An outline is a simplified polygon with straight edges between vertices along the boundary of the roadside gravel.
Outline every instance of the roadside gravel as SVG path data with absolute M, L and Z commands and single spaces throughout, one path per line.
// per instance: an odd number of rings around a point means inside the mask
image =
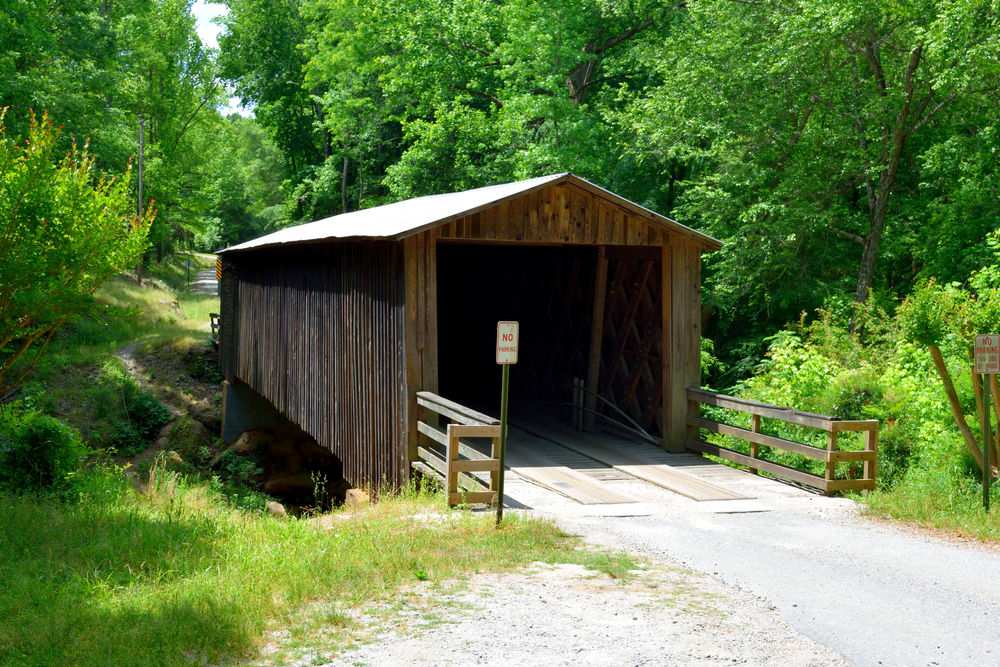
M 603 666 L 608 665 L 729 665 L 827 667 L 850 665 L 842 658 L 792 629 L 767 601 L 726 586 L 711 578 L 660 562 L 648 568 L 631 572 L 626 582 L 574 565 L 550 565 L 538 563 L 517 574 L 480 574 L 448 593 L 428 586 L 416 598 L 386 614 L 386 610 L 371 610 L 365 645 L 334 657 L 320 650 L 301 654 L 291 665 L 329 665 L 333 667 L 399 665 L 446 667 L 489 665 Z

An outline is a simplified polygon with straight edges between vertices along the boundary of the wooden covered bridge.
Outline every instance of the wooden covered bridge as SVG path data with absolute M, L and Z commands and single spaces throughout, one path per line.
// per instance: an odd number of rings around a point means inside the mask
M 617 419 L 652 435 L 669 452 L 683 452 L 690 443 L 689 392 L 700 385 L 701 253 L 722 248 L 720 242 L 574 176 L 566 173 L 456 193 L 425 197 L 340 215 L 281 231 L 222 251 L 220 361 L 226 381 L 224 438 L 231 441 L 244 427 L 283 423 L 299 426 L 342 460 L 345 477 L 355 484 L 401 484 L 408 478 L 427 438 L 418 427 L 423 411 L 417 396 L 438 396 L 488 414 L 498 413 L 500 373 L 493 356 L 497 320 L 518 320 L 521 325 L 521 356 L 511 375 L 512 398 L 529 399 L 533 404 L 558 406 L 570 401 L 575 390 L 585 430 L 595 419 Z

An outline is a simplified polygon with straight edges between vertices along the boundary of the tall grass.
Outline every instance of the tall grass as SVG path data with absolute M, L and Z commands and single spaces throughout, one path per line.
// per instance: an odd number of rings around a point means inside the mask
M 630 568 L 631 560 L 577 550 L 577 543 L 548 522 L 507 514 L 503 528 L 497 531 L 490 516 L 447 511 L 436 496 L 412 491 L 356 513 L 336 513 L 319 520 L 279 519 L 233 510 L 209 484 L 193 484 L 156 466 L 144 494 L 130 490 L 99 494 L 74 505 L 23 497 L 0 497 L 0 665 L 159 666 L 221 661 L 254 655 L 264 629 L 285 624 L 321 599 L 326 609 L 348 610 L 393 597 L 402 586 L 422 580 L 442 580 L 462 573 L 509 567 L 538 560 L 549 562 L 588 562 L 615 575 Z M 331 625 L 342 627 L 347 617 L 338 612 Z
M 1000 490 L 995 485 L 991 487 L 991 512 L 986 512 L 982 505 L 982 486 L 961 473 L 943 468 L 912 471 L 895 489 L 868 494 L 862 508 L 866 514 L 884 518 L 889 518 L 927 528 L 939 530 L 982 541 L 1000 542 Z

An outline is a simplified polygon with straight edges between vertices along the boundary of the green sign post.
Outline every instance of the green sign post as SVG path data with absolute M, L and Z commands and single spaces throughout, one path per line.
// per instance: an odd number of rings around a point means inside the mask
M 983 505 L 985 510 L 989 512 L 990 490 L 992 465 L 991 460 L 991 439 L 992 423 L 990 412 L 992 400 L 989 376 L 1000 373 L 1000 336 L 994 334 L 976 335 L 974 349 L 975 372 L 981 376 L 983 384 L 983 406 L 981 428 L 982 436 L 983 470 Z
M 498 479 L 497 488 L 497 525 L 501 525 L 503 514 L 506 440 L 507 436 L 508 405 L 509 366 L 517 363 L 518 339 L 518 322 L 500 321 L 497 328 L 497 349 L 496 360 L 502 367 L 501 410 L 500 418 L 501 424 Z

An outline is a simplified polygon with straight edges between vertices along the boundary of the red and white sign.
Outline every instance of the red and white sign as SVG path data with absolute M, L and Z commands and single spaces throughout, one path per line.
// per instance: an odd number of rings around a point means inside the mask
M 496 362 L 499 364 L 516 364 L 518 355 L 518 322 L 498 322 L 497 333 L 497 345 Z
M 974 355 L 975 363 L 975 372 L 979 374 L 1000 374 L 1000 336 L 994 334 L 989 335 L 977 335 L 975 338 Z

